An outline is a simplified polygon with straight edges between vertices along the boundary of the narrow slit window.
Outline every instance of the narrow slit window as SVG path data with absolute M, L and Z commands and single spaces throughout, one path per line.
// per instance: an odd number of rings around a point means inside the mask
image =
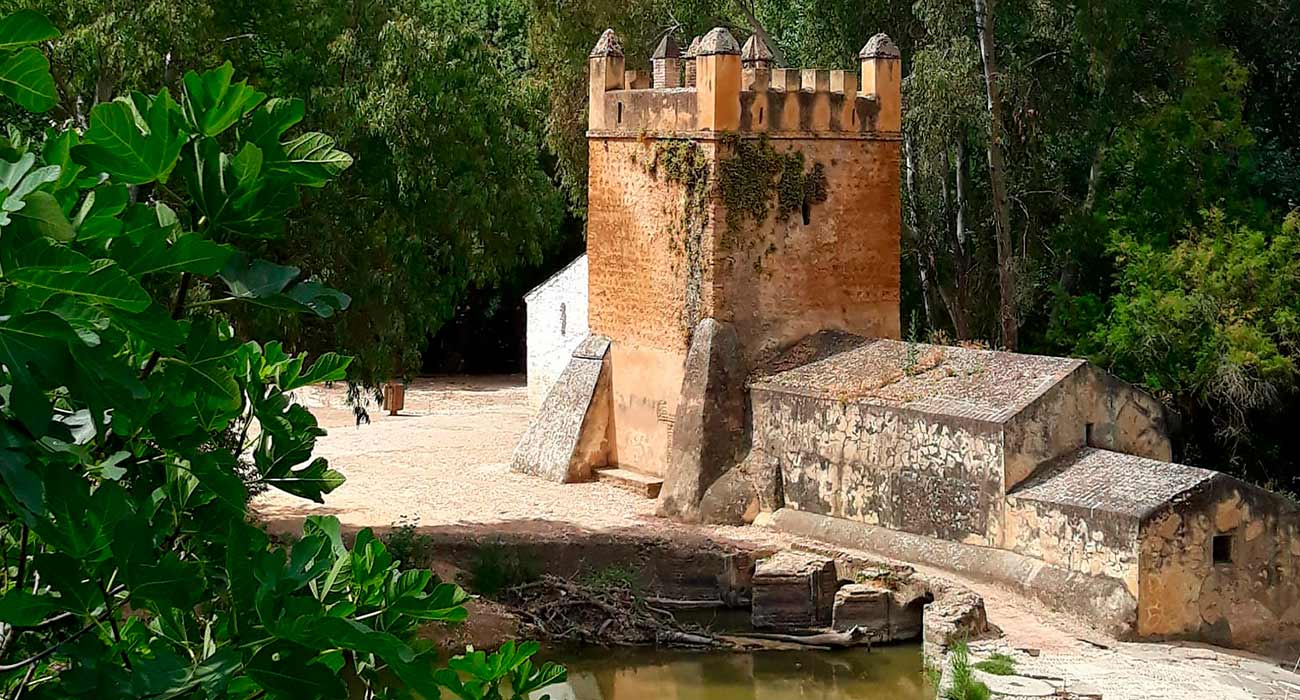
M 1233 560 L 1233 550 L 1232 552 L 1233 537 L 1232 533 L 1227 533 L 1214 536 L 1212 542 L 1212 551 L 1213 563 L 1217 565 L 1226 564 L 1231 564 Z
M 1094 423 L 1087 423 L 1085 427 L 1085 446 L 1094 446 Z
M 809 225 L 811 220 L 811 207 L 809 202 L 806 198 L 802 204 L 801 214 L 802 212 L 802 220 L 804 225 Z
M 764 108 L 760 106 L 758 116 L 758 122 L 761 126 L 763 124 Z
M 623 103 L 618 101 L 617 106 L 616 122 L 621 125 L 623 118 Z

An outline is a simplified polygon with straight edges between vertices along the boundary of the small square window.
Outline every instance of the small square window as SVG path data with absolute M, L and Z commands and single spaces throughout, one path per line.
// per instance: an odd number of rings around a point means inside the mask
M 1212 541 L 1212 555 L 1214 564 L 1228 564 L 1232 563 L 1232 543 L 1233 537 L 1231 533 L 1215 535 Z

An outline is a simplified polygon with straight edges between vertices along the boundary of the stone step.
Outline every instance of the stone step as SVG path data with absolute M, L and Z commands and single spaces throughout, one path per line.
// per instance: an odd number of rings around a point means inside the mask
M 657 498 L 662 487 L 663 479 L 658 477 L 623 468 L 597 468 L 594 473 L 596 481 L 609 483 L 617 487 L 634 492 L 647 498 Z

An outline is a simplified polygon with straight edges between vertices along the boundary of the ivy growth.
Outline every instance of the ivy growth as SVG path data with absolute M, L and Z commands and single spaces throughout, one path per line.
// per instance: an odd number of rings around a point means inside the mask
M 727 214 L 727 225 L 734 230 L 740 227 L 746 216 L 758 223 L 765 221 L 772 207 L 773 195 L 775 191 L 777 221 L 786 222 L 792 213 L 825 201 L 828 193 L 828 183 L 824 166 L 816 162 L 806 172 L 804 154 L 797 151 L 779 153 L 765 135 L 755 139 L 743 139 L 733 134 L 723 142 L 733 155 L 721 161 L 719 168 L 719 189 Z
M 708 159 L 699 145 L 686 139 L 663 139 L 655 143 L 653 158 L 647 166 L 648 173 L 681 186 L 683 191 L 683 215 L 681 235 L 681 246 L 687 266 L 686 285 L 681 323 L 684 331 L 689 334 L 700 318 L 701 288 L 703 271 L 701 251 L 704 230 L 709 222 L 709 204 L 711 181 L 711 169 Z

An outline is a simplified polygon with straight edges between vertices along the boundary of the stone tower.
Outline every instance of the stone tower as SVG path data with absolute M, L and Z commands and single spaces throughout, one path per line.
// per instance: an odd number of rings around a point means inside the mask
M 677 78 L 676 45 L 666 38 L 655 53 L 652 85 L 644 88 L 644 72 L 626 70 L 620 42 L 612 29 L 605 32 L 590 55 L 588 255 L 590 332 L 609 338 L 610 408 L 608 462 L 652 475 L 665 475 L 670 462 L 688 355 L 697 326 L 707 318 L 733 328 L 741 371 L 747 373 L 766 358 L 813 332 L 835 329 L 873 337 L 899 337 L 900 195 L 900 55 L 890 38 L 880 33 L 860 52 L 860 71 L 773 68 L 769 47 L 754 37 L 744 51 L 728 31 L 718 27 L 692 43 L 685 57 L 686 80 Z

